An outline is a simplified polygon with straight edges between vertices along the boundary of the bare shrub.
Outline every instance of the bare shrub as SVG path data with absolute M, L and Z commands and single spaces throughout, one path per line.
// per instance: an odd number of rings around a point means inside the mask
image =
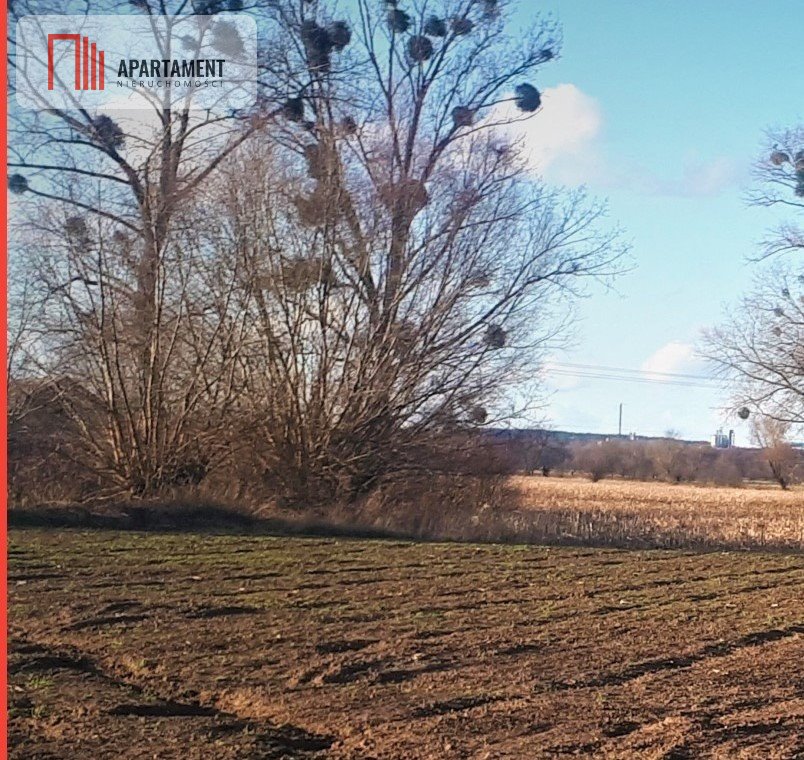
M 501 516 L 518 505 L 519 492 L 507 477 L 498 475 L 439 475 L 434 477 L 412 477 L 384 484 L 347 511 L 350 523 L 396 532 L 413 537 L 465 540 L 495 539 Z
M 744 481 L 738 464 L 735 458 L 722 454 L 716 457 L 707 474 L 706 480 L 712 484 L 720 486 L 737 487 Z
M 762 447 L 763 456 L 775 481 L 785 490 L 793 483 L 797 473 L 802 464 L 802 455 L 794 449 L 786 439 L 791 426 L 787 423 L 771 417 L 756 417 L 752 422 L 752 434 L 757 444 Z
M 599 441 L 582 444 L 575 449 L 573 456 L 573 467 L 577 470 L 587 473 L 592 481 L 596 482 L 608 476 L 615 474 L 621 466 L 622 456 L 621 446 L 615 441 Z

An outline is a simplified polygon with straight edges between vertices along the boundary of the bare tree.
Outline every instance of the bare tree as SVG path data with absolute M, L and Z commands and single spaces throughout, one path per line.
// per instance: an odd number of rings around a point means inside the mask
M 146 162 L 135 166 L 91 125 L 66 120 L 64 139 L 53 124 L 41 128 L 42 138 L 67 146 L 61 192 L 37 189 L 25 173 L 11 185 L 36 199 L 37 238 L 54 246 L 37 260 L 39 294 L 46 304 L 42 373 L 63 372 L 62 389 L 87 378 L 86 394 L 65 402 L 82 433 L 88 457 L 114 487 L 147 495 L 171 483 L 197 478 L 221 461 L 242 465 L 296 503 L 362 494 L 391 474 L 449 466 L 445 452 L 472 448 L 472 433 L 504 417 L 507 390 L 531 375 L 543 352 L 564 329 L 564 303 L 581 292 L 584 280 L 614 274 L 623 251 L 615 233 L 600 229 L 604 210 L 578 193 L 555 193 L 530 174 L 499 128 L 512 122 L 499 108 L 513 102 L 523 118 L 550 118 L 530 77 L 559 53 L 558 28 L 542 19 L 522 41 L 506 34 L 508 3 L 471 0 L 412 3 L 409 10 L 358 0 L 352 19 L 334 16 L 324 4 L 277 0 L 266 4 L 265 27 L 281 32 L 262 58 L 271 75 L 263 82 L 268 104 L 246 118 L 229 116 L 192 155 L 181 116 L 171 113 L 158 120 Z M 119 196 L 91 195 L 74 143 L 100 154 L 105 176 L 91 178 L 119 188 Z M 45 173 L 44 161 L 27 155 L 19 162 Z M 137 182 L 155 202 L 140 202 Z
M 752 420 L 752 436 L 756 444 L 761 447 L 766 461 L 776 482 L 785 490 L 792 484 L 795 473 L 800 463 L 800 457 L 787 440 L 787 436 L 790 428 L 789 424 L 770 417 L 759 417 Z
M 35 229 L 20 241 L 20 250 L 34 273 L 30 287 L 41 306 L 36 320 L 36 335 L 24 374 L 17 372 L 20 387 L 29 387 L 34 380 L 49 387 L 48 404 L 60 404 L 60 415 L 69 419 L 79 440 L 77 459 L 100 478 L 102 493 L 152 494 L 167 485 L 201 480 L 215 463 L 222 464 L 220 433 L 242 385 L 235 370 L 246 316 L 230 309 L 236 284 L 226 260 L 205 257 L 197 217 L 191 223 L 175 218 L 172 243 L 161 254 L 154 296 L 161 350 L 154 359 L 153 374 L 158 402 L 144 403 L 148 393 L 142 377 L 142 335 L 136 303 L 139 273 L 136 237 L 122 235 L 107 221 L 99 218 L 91 225 L 61 206 L 41 210 Z M 181 214 L 195 216 L 199 208 L 189 205 Z
M 722 375 L 732 382 L 735 393 L 736 406 L 749 408 L 760 414 L 788 424 L 799 425 L 804 424 L 804 291 L 800 277 L 779 267 L 758 275 L 754 291 L 745 297 L 725 323 L 707 333 L 708 355 L 719 365 Z
M 597 482 L 618 472 L 622 462 L 622 449 L 619 441 L 609 440 L 583 442 L 575 446 L 572 451 L 573 459 L 573 469 L 586 473 L 593 482 Z
M 758 259 L 762 260 L 774 256 L 788 254 L 801 255 L 804 250 L 804 231 L 799 220 L 804 206 L 804 126 L 799 125 L 791 129 L 772 131 L 767 134 L 762 158 L 755 163 L 753 172 L 758 187 L 748 198 L 753 205 L 788 209 L 794 214 L 793 218 L 774 228 L 761 247 Z
M 28 254 L 29 288 L 35 290 L 41 323 L 36 325 L 36 369 L 25 368 L 28 384 L 32 373 L 49 382 L 82 433 L 86 463 L 105 475 L 107 488 L 148 495 L 192 468 L 195 478 L 212 456 L 189 450 L 203 448 L 197 421 L 199 406 L 216 401 L 202 429 L 219 419 L 233 390 L 229 372 L 237 321 L 220 312 L 230 293 L 196 247 L 189 212 L 199 213 L 198 194 L 223 161 L 269 122 L 282 108 L 263 98 L 258 109 L 245 112 L 212 103 L 203 109 L 195 108 L 194 97 L 166 88 L 159 94 L 143 94 L 139 110 L 107 113 L 89 110 L 75 97 L 65 105 L 49 102 L 48 92 L 40 93 L 40 110 L 12 109 L 9 188 L 16 196 L 16 244 Z M 11 7 L 13 16 L 70 12 L 78 15 L 136 13 L 150 21 L 160 58 L 171 60 L 180 41 L 195 51 L 238 42 L 228 21 L 215 19 L 222 10 L 242 8 L 243 3 L 151 0 L 123 3 L 106 0 L 52 4 L 46 0 L 22 0 Z M 19 85 L 27 74 L 17 63 L 23 51 L 12 45 L 9 61 Z M 44 41 L 27 41 L 29 55 L 48 49 Z M 74 398 L 75 387 L 85 388 L 79 399 Z M 197 24 L 193 13 L 205 14 Z
M 777 228 L 763 246 L 759 256 L 760 260 L 774 259 L 759 272 L 752 292 L 745 296 L 722 325 L 705 333 L 704 351 L 734 390 L 735 407 L 741 409 L 744 417 L 751 412 L 794 426 L 804 425 L 804 240 L 799 220 L 804 204 L 804 127 L 769 136 L 765 156 L 756 164 L 756 174 L 761 184 L 752 199 L 757 205 L 787 207 L 794 215 L 791 221 Z
M 531 474 L 539 470 L 543 477 L 548 477 L 554 469 L 559 467 L 570 459 L 570 452 L 565 442 L 556 437 L 552 430 L 546 429 L 540 429 L 532 431 L 525 431 L 524 435 L 512 437 L 506 444 L 509 449 L 508 456 L 518 467 Z
M 466 444 L 469 432 L 501 419 L 505 390 L 526 378 L 561 327 L 557 297 L 571 295 L 584 278 L 611 274 L 622 251 L 612 234 L 598 230 L 602 209 L 587 203 L 581 194 L 557 195 L 526 172 L 515 147 L 501 137 L 497 105 L 514 99 L 525 117 L 540 107 L 538 91 L 524 79 L 557 54 L 558 34 L 552 22 L 539 22 L 522 49 L 514 50 L 504 31 L 502 1 L 491 15 L 487 3 L 468 0 L 377 11 L 374 3 L 358 2 L 348 79 L 329 58 L 333 43 L 331 22 L 320 8 L 278 3 L 278 16 L 299 35 L 282 52 L 291 71 L 300 68 L 293 55 L 303 56 L 308 73 L 289 94 L 284 127 L 273 146 L 253 143 L 234 163 L 223 183 L 232 197 L 223 248 L 236 248 L 252 278 L 255 337 L 248 364 L 249 402 L 255 404 L 256 436 L 267 443 L 265 467 L 284 490 L 311 498 L 361 494 L 388 475 L 443 463 L 432 451 Z M 248 186 L 235 181 L 248 170 Z

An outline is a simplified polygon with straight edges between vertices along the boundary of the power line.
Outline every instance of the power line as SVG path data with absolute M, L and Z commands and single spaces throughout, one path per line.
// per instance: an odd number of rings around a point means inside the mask
M 713 379 L 703 382 L 703 378 L 697 382 L 685 380 L 646 377 L 630 375 L 576 370 L 567 370 L 559 368 L 548 368 L 544 373 L 548 381 L 551 376 L 571 377 L 582 379 L 610 380 L 620 382 L 634 382 L 659 385 L 714 390 L 718 387 Z
M 715 382 L 719 378 L 698 374 L 669 372 L 627 368 L 602 365 L 573 363 L 571 362 L 548 362 L 546 366 L 561 368 L 600 371 L 618 373 L 624 373 L 641 375 L 645 376 L 701 380 Z

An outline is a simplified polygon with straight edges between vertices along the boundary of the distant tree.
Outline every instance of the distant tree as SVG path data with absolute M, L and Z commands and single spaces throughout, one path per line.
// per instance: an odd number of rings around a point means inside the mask
M 617 441 L 593 441 L 579 445 L 574 451 L 573 464 L 576 469 L 586 473 L 593 482 L 597 482 L 602 479 L 617 473 L 622 459 L 620 446 Z
M 537 430 L 521 443 L 520 456 L 523 468 L 529 473 L 540 471 L 544 477 L 548 477 L 554 469 L 559 467 L 569 460 L 571 455 L 566 444 L 555 437 L 550 430 Z
M 570 458 L 570 453 L 566 445 L 559 441 L 551 440 L 541 451 L 538 463 L 538 467 L 544 477 L 548 477 L 555 469 L 559 468 L 567 462 Z
M 719 450 L 713 449 L 711 458 L 707 458 L 707 468 L 701 472 L 700 480 L 722 486 L 738 487 L 744 481 L 743 469 L 739 460 L 735 455 L 736 449 L 729 449 Z
M 758 417 L 752 421 L 752 435 L 755 443 L 763 449 L 765 459 L 776 482 L 785 490 L 792 484 L 799 462 L 799 455 L 786 439 L 790 428 L 789 424 L 770 417 Z
M 606 445 L 611 448 L 615 464 L 615 473 L 625 478 L 638 479 L 649 479 L 655 475 L 655 465 L 652 459 L 650 449 L 644 442 L 617 439 L 608 442 Z

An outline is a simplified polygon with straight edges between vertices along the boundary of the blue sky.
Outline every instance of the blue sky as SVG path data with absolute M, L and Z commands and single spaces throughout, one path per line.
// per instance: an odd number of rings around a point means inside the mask
M 581 318 L 573 345 L 555 355 L 555 361 L 705 375 L 707 369 L 693 354 L 702 328 L 717 323 L 726 309 L 749 285 L 756 268 L 746 261 L 775 217 L 767 210 L 746 207 L 745 194 L 751 183 L 750 167 L 768 127 L 791 125 L 804 118 L 804 70 L 801 41 L 804 5 L 800 0 L 709 0 L 705 3 L 688 0 L 540 0 L 539 11 L 555 14 L 563 24 L 564 44 L 561 60 L 542 69 L 537 86 L 547 90 L 543 107 L 526 137 L 546 178 L 553 183 L 586 184 L 594 196 L 608 199 L 612 219 L 620 223 L 632 245 L 634 270 L 617 281 L 613 292 L 598 288 L 579 308 Z M 616 431 L 618 403 L 624 402 L 624 430 L 656 435 L 672 427 L 685 437 L 709 438 L 719 425 L 738 429 L 738 442 L 748 444 L 748 431 L 720 409 L 728 399 L 720 389 L 555 376 L 551 380 L 552 393 L 545 413 L 555 427 L 575 430 Z M 523 25 L 535 3 L 523 2 L 519 15 Z

